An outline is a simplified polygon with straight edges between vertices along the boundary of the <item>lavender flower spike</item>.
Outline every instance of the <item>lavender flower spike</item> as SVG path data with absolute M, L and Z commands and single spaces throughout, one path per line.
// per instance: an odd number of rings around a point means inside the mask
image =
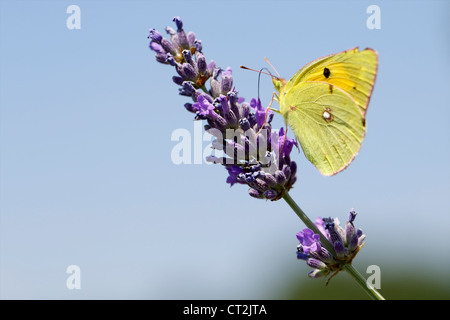
M 312 267 L 314 270 L 309 273 L 308 276 L 315 278 L 331 275 L 328 281 L 335 275 L 342 270 L 345 265 L 350 264 L 364 244 L 365 235 L 360 230 L 356 231 L 353 223 L 357 214 L 352 210 L 347 221 L 345 232 L 339 225 L 339 220 L 330 218 L 317 218 L 316 223 L 319 229 L 333 246 L 334 250 L 334 255 L 330 252 L 320 243 L 318 234 L 314 234 L 311 229 L 305 229 L 297 234 L 297 238 L 301 244 L 297 246 L 297 257 L 306 260 L 308 266 Z
M 249 188 L 248 192 L 251 197 L 275 201 L 281 199 L 285 193 L 291 189 L 296 180 L 297 164 L 289 158 L 294 141 L 284 136 L 284 129 L 280 130 L 280 137 L 275 136 L 270 123 L 273 114 L 266 114 L 266 110 L 262 106 L 260 100 L 252 99 L 250 104 L 245 102 L 243 98 L 238 96 L 238 92 L 235 88 L 231 68 L 222 69 L 213 61 L 208 62 L 203 52 L 203 43 L 198 40 L 193 32 L 185 33 L 183 20 L 177 16 L 173 18 L 176 28 L 166 27 L 169 39 L 163 37 L 161 33 L 155 29 L 149 30 L 150 49 L 155 52 L 155 57 L 158 62 L 175 68 L 176 75 L 172 77 L 172 82 L 179 86 L 179 95 L 190 97 L 194 101 L 185 103 L 183 108 L 195 114 L 194 120 L 205 121 L 205 128 L 209 133 L 215 130 L 213 136 L 217 139 L 211 142 L 215 149 L 224 151 L 224 158 L 219 158 L 213 155 L 207 157 L 208 161 L 225 166 L 228 172 L 227 182 L 232 186 L 236 184 L 246 184 Z M 320 250 L 320 244 L 307 236 L 305 240 L 307 251 Z

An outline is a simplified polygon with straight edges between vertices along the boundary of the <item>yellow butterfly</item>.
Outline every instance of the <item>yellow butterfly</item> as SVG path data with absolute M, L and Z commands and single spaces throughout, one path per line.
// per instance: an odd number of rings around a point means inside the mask
M 378 65 L 378 53 L 371 49 L 359 51 L 358 47 L 335 54 L 329 55 L 311 62 L 301 69 L 288 81 L 273 76 L 273 83 L 277 92 L 274 96 L 280 106 L 280 110 L 273 110 L 280 113 L 291 128 L 300 144 L 307 159 L 314 164 L 322 174 L 328 176 L 333 175 L 345 169 L 353 160 L 359 151 L 366 132 L 366 113 L 376 78 Z

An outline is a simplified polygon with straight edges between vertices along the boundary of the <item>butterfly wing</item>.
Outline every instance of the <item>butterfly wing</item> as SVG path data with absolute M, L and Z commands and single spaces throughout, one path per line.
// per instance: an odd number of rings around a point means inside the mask
M 330 83 L 318 81 L 301 82 L 291 88 L 280 101 L 280 110 L 287 123 L 291 127 L 299 142 L 307 159 L 314 164 L 323 175 L 334 175 L 347 167 L 359 151 L 366 132 L 364 115 L 361 114 L 359 105 L 352 96 L 340 88 Z
M 378 66 L 378 57 L 377 52 L 371 49 L 366 49 L 361 51 L 357 48 L 353 48 L 339 53 L 330 55 L 316 60 L 308 64 L 298 71 L 289 81 L 282 92 L 286 93 L 301 82 L 316 81 L 321 81 L 329 83 L 340 88 L 348 93 L 356 102 L 362 114 L 365 115 L 366 113 L 375 82 Z

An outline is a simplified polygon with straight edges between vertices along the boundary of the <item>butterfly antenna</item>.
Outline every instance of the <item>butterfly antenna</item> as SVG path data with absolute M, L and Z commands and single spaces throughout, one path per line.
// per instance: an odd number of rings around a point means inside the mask
M 265 57 L 265 61 L 269 64 L 276 73 L 278 76 L 278 78 L 281 78 L 279 73 L 278 72 L 270 62 L 267 57 Z
M 269 70 L 268 69 L 264 67 L 265 68 L 261 68 L 259 72 L 258 79 L 258 100 L 260 96 L 260 80 L 262 71 L 265 70 L 273 77 Z
M 248 70 L 260 73 L 261 74 L 269 75 L 270 77 L 275 78 L 279 80 L 281 80 L 281 78 L 274 75 L 270 73 L 262 72 L 263 69 L 264 69 L 268 70 L 265 68 L 263 68 L 260 70 L 259 71 L 254 69 L 249 68 L 241 65 L 240 68 L 247 70 Z
M 254 71 L 259 73 L 258 80 L 258 102 L 259 100 L 260 78 L 261 74 L 265 74 L 280 81 L 282 80 L 281 78 L 274 75 L 266 68 L 265 67 L 260 69 L 259 71 L 254 69 L 249 68 L 242 65 L 239 67 L 246 70 Z M 264 127 L 264 124 L 268 123 L 267 122 L 268 113 L 274 100 L 276 93 L 274 92 L 272 96 L 272 97 L 271 101 L 269 105 L 266 109 L 265 117 L 265 121 L 264 123 L 261 127 L 257 134 L 259 134 Z M 277 71 L 274 68 L 275 72 L 279 75 Z M 262 71 L 265 70 L 267 71 L 267 73 Z

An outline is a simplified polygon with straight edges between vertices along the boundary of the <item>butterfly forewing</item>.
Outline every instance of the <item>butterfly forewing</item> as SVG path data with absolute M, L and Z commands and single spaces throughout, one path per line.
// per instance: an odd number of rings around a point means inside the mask
M 378 64 L 377 52 L 369 48 L 359 52 L 358 48 L 354 48 L 342 52 L 321 58 L 310 63 L 298 71 L 288 83 L 284 91 L 287 92 L 300 83 L 311 81 L 321 81 L 329 83 L 340 88 L 349 94 L 356 102 L 359 107 L 362 114 L 365 115 L 373 88 L 377 72 Z

